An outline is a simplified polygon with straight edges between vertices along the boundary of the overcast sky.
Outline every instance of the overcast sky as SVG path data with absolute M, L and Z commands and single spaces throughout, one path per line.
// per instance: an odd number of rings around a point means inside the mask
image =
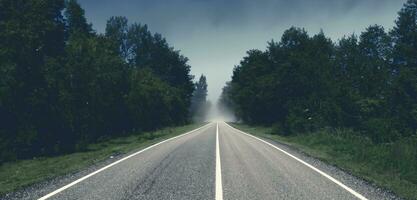
M 207 77 L 209 88 L 209 99 L 214 102 L 218 97 L 226 81 L 230 80 L 233 67 L 237 65 L 248 49 L 265 49 L 267 41 L 273 39 L 279 41 L 283 31 L 293 26 L 306 28 L 310 35 L 316 34 L 321 28 L 326 35 L 336 41 L 345 35 L 353 33 L 358 34 L 371 24 L 381 24 L 387 29 L 391 29 L 399 11 L 406 0 L 78 0 L 86 12 L 87 18 L 97 32 L 104 32 L 107 19 L 112 16 L 126 16 L 130 22 L 137 22 L 148 25 L 152 32 L 159 32 L 167 39 L 170 44 L 190 59 L 189 63 L 192 67 L 191 73 L 197 76 L 204 73 Z

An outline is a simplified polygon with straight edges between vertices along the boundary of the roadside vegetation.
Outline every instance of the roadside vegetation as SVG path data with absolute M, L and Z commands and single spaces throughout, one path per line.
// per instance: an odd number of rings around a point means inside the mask
M 369 138 L 363 136 L 358 133 L 348 129 L 326 129 L 320 130 L 306 134 L 298 134 L 285 136 L 272 127 L 258 126 L 252 126 L 243 124 L 233 123 L 231 125 L 245 132 L 291 146 L 311 156 L 336 166 L 359 177 L 361 177 L 370 182 L 392 191 L 402 197 L 408 199 L 417 199 L 417 151 L 415 150 L 417 145 L 417 136 L 403 138 L 392 143 L 381 144 L 372 142 Z
M 168 44 L 164 37 L 157 33 L 152 33 L 146 24 L 128 23 L 127 17 L 115 16 L 108 19 L 104 33 L 97 33 L 87 21 L 84 11 L 76 0 L 0 0 L 0 163 L 0 195 L 46 179 L 73 172 L 106 159 L 111 155 L 128 152 L 194 128 L 198 125 L 185 125 L 190 123 L 194 115 L 203 115 L 200 107 L 207 104 L 207 83 L 204 75 L 194 84 L 188 63 L 188 59 Z
M 0 195 L 40 182 L 62 175 L 73 173 L 92 165 L 97 164 L 113 156 L 119 158 L 120 154 L 126 154 L 146 147 L 168 138 L 173 137 L 197 128 L 204 124 L 192 124 L 190 125 L 180 126 L 178 127 L 166 128 L 156 131 L 132 134 L 129 136 L 110 138 L 87 145 L 83 151 L 59 156 L 49 157 L 42 157 L 5 163 L 0 166 Z
M 296 144 L 314 155 L 376 182 L 410 199 L 417 199 L 416 191 L 417 147 L 416 143 L 417 125 L 417 0 L 408 0 L 399 12 L 393 28 L 387 31 L 381 25 L 371 25 L 358 35 L 347 35 L 336 42 L 328 38 L 323 31 L 313 36 L 309 35 L 304 29 L 293 27 L 284 32 L 280 41 L 270 41 L 265 51 L 251 49 L 234 69 L 231 81 L 226 84 L 219 102 L 220 106 L 233 110 L 238 120 L 250 125 L 272 127 L 271 133 L 278 139 Z
M 206 121 L 207 114 L 209 111 L 211 107 L 211 102 L 207 100 L 207 86 L 208 88 L 206 77 L 203 75 L 201 75 L 198 81 L 195 82 L 195 89 L 193 95 L 191 99 L 190 113 L 194 122 L 202 122 Z
M 101 138 L 127 136 L 132 132 L 137 133 L 155 130 L 165 127 L 183 125 L 190 122 L 194 113 L 190 112 L 191 102 L 196 86 L 193 82 L 188 59 L 168 44 L 161 34 L 151 32 L 146 24 L 128 23 L 127 18 L 119 16 L 111 17 L 107 22 L 105 33 L 97 33 L 87 21 L 84 11 L 76 0 L 0 0 L 0 154 L 0 163 L 43 156 L 55 156 L 85 150 L 88 146 Z M 206 94 L 193 100 L 193 105 L 201 105 L 200 101 L 206 102 Z M 199 89 L 199 93 L 207 93 L 207 85 L 204 92 Z
M 417 124 L 417 0 L 409 0 L 400 11 L 393 29 L 387 32 L 379 25 L 370 26 L 358 36 L 353 34 L 346 36 L 335 43 L 322 32 L 310 37 L 304 29 L 292 27 L 284 32 L 280 42 L 270 41 L 265 51 L 257 50 L 249 50 L 247 55 L 234 69 L 232 79 L 225 87 L 220 100 L 221 104 L 233 109 L 238 119 L 250 124 L 272 125 L 283 133 L 288 135 L 314 131 L 325 127 L 342 128 L 351 128 L 370 138 L 377 143 L 388 143 L 416 134 Z

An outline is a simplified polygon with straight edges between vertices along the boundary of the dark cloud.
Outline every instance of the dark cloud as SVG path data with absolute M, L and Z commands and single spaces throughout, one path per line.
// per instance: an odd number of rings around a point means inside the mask
M 334 41 L 346 34 L 359 33 L 367 26 L 373 24 L 381 24 L 387 28 L 391 28 L 399 10 L 406 0 L 78 0 L 86 10 L 87 18 L 94 24 L 94 28 L 100 32 L 104 31 L 107 18 L 111 16 L 126 16 L 132 22 L 147 23 L 151 30 L 162 33 L 170 43 L 190 58 L 193 73 L 197 75 L 205 73 L 208 78 L 210 99 L 215 100 L 219 94 L 223 85 L 230 77 L 234 65 L 236 65 L 248 49 L 257 48 L 263 49 L 266 45 L 266 41 L 272 39 L 279 40 L 283 31 L 291 26 L 305 27 L 312 34 L 316 33 L 321 29 Z

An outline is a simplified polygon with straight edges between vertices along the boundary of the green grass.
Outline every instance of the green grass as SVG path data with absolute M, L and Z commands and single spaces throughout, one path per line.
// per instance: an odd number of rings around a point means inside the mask
M 123 154 L 149 146 L 163 140 L 186 132 L 195 129 L 203 124 L 192 124 L 190 125 L 162 129 L 157 131 L 137 134 L 125 137 L 114 138 L 87 146 L 87 151 L 74 153 L 55 157 L 46 157 L 27 160 L 22 160 L 14 162 L 5 163 L 0 166 L 0 195 L 22 188 L 26 186 L 52 178 L 70 173 L 72 173 L 96 163 L 106 160 L 112 155 Z
M 258 127 L 239 124 L 231 124 L 235 127 L 243 131 L 265 138 L 280 142 L 294 147 L 310 155 L 328 163 L 336 166 L 355 175 L 375 184 L 392 191 L 399 196 L 408 199 L 417 199 L 417 136 L 410 137 L 402 139 L 393 143 L 385 144 L 375 144 L 369 139 L 350 130 L 344 129 L 323 130 L 307 134 L 302 134 L 291 136 L 281 136 L 274 133 L 274 129 L 270 127 Z

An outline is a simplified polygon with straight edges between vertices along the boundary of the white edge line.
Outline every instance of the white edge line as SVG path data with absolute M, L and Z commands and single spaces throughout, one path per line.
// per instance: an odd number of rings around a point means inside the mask
M 215 200 L 223 200 L 222 179 L 221 172 L 221 162 L 220 155 L 219 138 L 219 134 L 218 121 L 216 124 L 216 177 L 215 196 Z
M 175 139 L 189 134 L 195 132 L 204 128 L 212 124 L 213 123 L 210 123 L 190 131 L 174 137 L 167 139 L 152 145 L 139 151 L 118 160 L 112 163 L 93 172 L 68 184 L 44 196 L 38 199 L 39 200 L 45 200 L 77 184 L 94 175 L 111 167 L 121 162 L 139 154 L 154 147 L 164 143 Z
M 233 129 L 234 129 L 241 133 L 251 137 L 260 141 L 278 150 L 296 160 L 310 168 L 338 185 L 355 196 L 359 199 L 364 200 L 368 200 L 367 198 L 355 191 L 349 187 L 345 185 L 331 176 L 320 170 L 291 154 L 266 141 L 259 138 L 250 134 L 244 132 L 240 130 L 233 127 L 225 122 L 224 121 L 225 124 Z

